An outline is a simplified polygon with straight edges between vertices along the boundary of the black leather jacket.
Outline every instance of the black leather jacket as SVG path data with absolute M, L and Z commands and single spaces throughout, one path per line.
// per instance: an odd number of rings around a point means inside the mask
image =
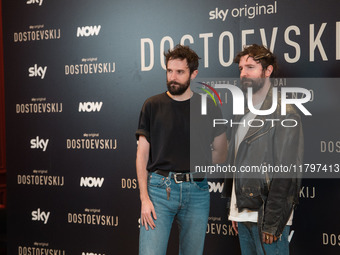
M 291 173 L 274 172 L 254 175 L 254 173 L 244 173 L 238 172 L 234 174 L 237 206 L 240 211 L 246 208 L 259 212 L 258 223 L 261 231 L 272 234 L 279 238 L 288 220 L 295 205 L 298 204 L 298 198 L 300 189 L 301 177 L 299 173 L 294 173 L 294 166 L 298 166 L 302 164 L 304 147 L 303 146 L 303 135 L 300 116 L 292 105 L 287 105 L 287 115 L 281 115 L 281 110 L 280 93 L 278 96 L 278 105 L 276 111 L 269 115 L 265 116 L 258 115 L 254 118 L 263 120 L 265 124 L 261 127 L 250 127 L 243 141 L 240 143 L 237 155 L 235 155 L 235 135 L 238 128 L 232 128 L 231 141 L 229 144 L 229 153 L 227 163 L 235 167 L 240 171 L 242 166 L 275 166 L 287 169 L 290 168 Z M 232 176 L 227 176 L 222 194 L 225 197 L 231 197 L 231 192 L 233 179 Z M 268 93 L 261 109 L 269 109 L 272 105 L 272 87 Z M 295 127 L 283 127 L 285 126 L 293 126 L 294 122 L 287 119 L 293 119 L 299 124 Z M 238 116 L 234 121 L 239 121 L 244 116 Z M 260 126 L 258 121 L 252 125 Z M 267 121 L 272 119 L 280 121 Z

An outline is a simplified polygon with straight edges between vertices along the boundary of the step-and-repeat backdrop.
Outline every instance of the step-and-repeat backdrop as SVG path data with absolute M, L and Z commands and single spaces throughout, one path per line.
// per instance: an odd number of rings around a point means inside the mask
M 198 77 L 212 85 L 218 82 L 219 78 L 231 77 L 231 81 L 238 77 L 238 68 L 232 61 L 243 45 L 255 43 L 267 45 L 278 57 L 282 78 L 274 80 L 278 87 L 290 86 L 288 78 L 313 78 L 299 85 L 310 90 L 312 97 L 306 106 L 313 116 L 303 116 L 305 139 L 305 162 L 311 170 L 328 172 L 333 171 L 332 178 L 304 178 L 300 195 L 300 204 L 295 213 L 295 222 L 290 234 L 291 254 L 339 254 L 340 250 L 340 187 L 337 175 L 340 151 L 339 97 L 340 89 L 336 78 L 340 76 L 340 21 L 338 2 L 333 0 L 313 1 L 215 0 L 173 1 L 155 0 L 103 0 L 99 1 L 53 0 L 3 0 L 7 148 L 9 231 L 8 242 L 10 254 L 70 254 L 75 255 L 98 254 L 138 254 L 138 242 L 140 205 L 135 169 L 136 142 L 135 135 L 140 108 L 146 98 L 166 90 L 163 52 L 179 43 L 191 46 L 201 57 Z M 238 240 L 226 215 L 226 201 L 219 197 L 224 184 L 219 179 L 209 180 L 211 196 L 211 208 L 204 255 L 240 254 Z M 177 229 L 174 228 L 169 245 L 169 254 L 177 254 Z

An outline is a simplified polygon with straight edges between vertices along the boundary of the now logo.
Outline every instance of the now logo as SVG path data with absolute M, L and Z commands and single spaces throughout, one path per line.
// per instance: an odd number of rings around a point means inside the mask
M 88 177 L 81 177 L 80 186 L 83 187 L 102 187 L 103 181 L 104 183 L 104 178 Z
M 214 182 L 208 182 L 209 188 L 209 192 L 213 192 L 215 193 L 217 192 L 222 193 L 224 185 L 224 183 L 216 182 L 218 183 Z
M 97 111 L 98 112 L 100 111 L 103 104 L 103 102 L 82 102 L 78 104 L 80 105 L 79 106 L 78 111 L 81 112 L 93 112 Z
M 78 27 L 77 30 L 77 37 L 87 37 L 96 35 L 96 37 L 99 33 L 101 28 L 101 25 L 97 26 L 90 26 Z

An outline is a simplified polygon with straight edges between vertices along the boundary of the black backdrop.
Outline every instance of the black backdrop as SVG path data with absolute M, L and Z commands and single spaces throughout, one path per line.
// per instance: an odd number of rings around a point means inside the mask
M 201 56 L 199 78 L 211 82 L 222 78 L 238 76 L 238 68 L 231 61 L 244 44 L 258 43 L 267 45 L 278 57 L 282 77 L 303 78 L 303 86 L 313 91 L 314 99 L 307 105 L 314 116 L 304 118 L 306 163 L 339 164 L 340 143 L 339 132 L 339 89 L 337 79 L 327 80 L 340 77 L 340 21 L 337 2 L 332 0 L 314 1 L 214 0 L 210 1 L 116 0 L 89 1 L 63 0 L 25 0 L 17 1 L 3 0 L 5 76 L 7 161 L 8 169 L 9 254 L 112 254 L 137 254 L 139 225 L 139 196 L 135 171 L 136 140 L 134 135 L 141 106 L 147 97 L 165 91 L 165 77 L 163 51 L 181 42 L 190 46 Z M 338 254 L 340 250 L 340 207 L 338 203 L 340 196 L 339 182 L 336 175 L 331 178 L 309 178 L 304 180 L 300 195 L 301 204 L 295 214 L 295 223 L 292 228 L 291 254 Z M 222 182 L 210 179 L 211 209 L 204 255 L 240 254 L 238 241 L 227 219 L 224 200 L 220 198 Z M 174 229 L 169 246 L 169 254 L 176 254 L 176 231 Z

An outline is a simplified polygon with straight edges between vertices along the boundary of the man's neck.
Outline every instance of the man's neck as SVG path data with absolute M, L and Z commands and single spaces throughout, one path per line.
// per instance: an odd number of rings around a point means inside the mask
M 269 79 L 266 79 L 264 86 L 258 91 L 255 93 L 254 93 L 252 97 L 253 105 L 257 105 L 261 103 L 265 100 L 267 94 L 271 86 Z
M 189 86 L 188 88 L 183 94 L 179 95 L 173 95 L 168 91 L 167 90 L 167 95 L 171 98 L 176 101 L 185 101 L 191 98 L 193 94 L 193 93 L 190 88 Z

